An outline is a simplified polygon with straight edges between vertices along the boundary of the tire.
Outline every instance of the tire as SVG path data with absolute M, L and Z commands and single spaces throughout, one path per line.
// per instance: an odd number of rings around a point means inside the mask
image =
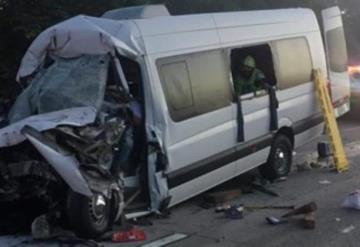
M 290 171 L 292 162 L 292 157 L 293 147 L 288 137 L 282 134 L 280 134 L 275 136 L 272 143 L 270 153 L 266 163 L 259 167 L 260 174 L 265 178 L 272 181 L 280 177 L 287 176 Z
M 99 194 L 94 194 L 92 199 L 69 190 L 67 201 L 67 205 L 66 210 L 67 218 L 70 228 L 75 232 L 77 236 L 84 238 L 88 238 L 93 239 L 98 237 L 104 233 L 108 229 L 112 223 L 111 219 L 111 204 L 109 200 L 105 197 Z

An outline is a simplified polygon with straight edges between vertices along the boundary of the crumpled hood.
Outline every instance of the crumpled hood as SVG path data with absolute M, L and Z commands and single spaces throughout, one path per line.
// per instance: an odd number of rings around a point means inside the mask
M 77 107 L 75 108 L 67 109 L 48 113 L 37 115 L 32 116 L 10 125 L 4 128 L 0 129 L 0 147 L 6 147 L 15 145 L 23 142 L 26 138 L 21 132 L 22 128 L 27 125 L 32 127 L 39 131 L 49 130 L 61 125 L 68 125 L 80 127 L 94 122 L 96 118 L 96 109 L 92 107 Z

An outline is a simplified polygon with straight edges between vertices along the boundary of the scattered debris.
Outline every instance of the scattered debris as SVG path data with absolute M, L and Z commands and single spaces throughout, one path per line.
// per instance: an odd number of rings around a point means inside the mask
M 306 229 L 314 229 L 315 227 L 315 211 L 317 210 L 317 206 L 315 202 L 311 202 L 300 207 L 294 209 L 287 213 L 283 215 L 282 215 L 280 219 L 272 216 L 268 217 L 266 217 L 266 222 L 267 220 L 268 224 L 275 225 L 286 223 L 290 217 L 300 215 L 304 215 L 304 217 L 302 220 L 303 227 Z
M 215 208 L 215 212 L 218 213 L 223 212 L 231 208 L 231 205 L 229 204 L 224 204 L 220 206 L 218 206 Z
M 31 232 L 34 239 L 49 239 L 51 236 L 50 225 L 45 214 L 42 215 L 36 218 L 35 219 L 31 225 Z
M 296 167 L 299 172 L 300 172 L 312 170 L 311 164 L 307 161 L 302 162 L 304 163 L 296 164 Z
M 353 225 L 351 225 L 347 227 L 340 231 L 343 232 L 341 233 L 347 234 L 354 230 L 355 230 L 355 226 Z
M 178 233 L 174 233 L 176 234 L 169 235 L 162 238 L 146 244 L 140 246 L 143 247 L 159 247 L 166 246 L 172 243 L 177 242 L 188 237 L 186 234 Z
M 297 215 L 300 215 L 312 213 L 316 211 L 317 210 L 317 206 L 315 202 L 311 202 L 309 203 L 304 205 L 293 210 L 292 210 L 284 215 L 283 215 L 280 217 L 286 218 Z
M 267 220 L 268 224 L 273 225 L 280 225 L 278 224 L 288 223 L 288 220 L 287 220 L 283 218 L 278 218 L 271 216 L 270 217 L 266 217 L 266 222 Z
M 305 229 L 315 229 L 315 212 L 311 212 L 306 214 L 305 215 L 303 221 L 303 225 Z
M 236 199 L 240 197 L 242 193 L 241 189 L 236 189 L 232 190 L 222 191 L 208 193 L 204 195 L 204 199 L 203 197 L 204 202 L 209 203 L 217 204 L 222 203 Z
M 253 210 L 268 209 L 285 209 L 290 210 L 295 209 L 295 206 L 292 205 L 288 206 L 280 206 L 270 205 L 267 205 L 263 206 L 245 206 L 245 209 L 249 210 Z
M 355 192 L 349 194 L 345 199 L 341 206 L 345 208 L 350 208 L 360 210 L 360 190 L 356 190 Z
M 112 242 L 129 242 L 140 241 L 144 241 L 146 238 L 144 231 L 136 229 L 134 229 L 127 231 L 123 231 L 117 232 L 112 235 Z
M 319 183 L 320 184 L 324 185 L 329 184 L 331 184 L 331 181 L 324 179 L 326 180 L 320 180 Z
M 241 204 L 239 205 L 233 205 L 228 209 L 225 210 L 224 213 L 227 218 L 232 219 L 242 219 L 243 217 L 244 210 L 244 206 Z
M 66 230 L 60 227 L 59 223 L 57 218 L 60 217 L 53 214 L 43 214 L 34 219 L 34 220 L 31 225 L 31 230 L 32 238 L 37 241 L 38 240 L 52 240 L 57 239 L 60 241 L 66 241 L 68 242 L 72 240 L 77 242 L 82 241 L 86 241 L 85 239 L 77 238 L 74 232 L 70 231 L 71 230 Z
M 268 195 L 270 195 L 274 197 L 279 197 L 279 195 L 275 192 L 266 188 L 262 185 L 257 184 L 253 183 L 252 182 L 251 187 L 258 191 L 262 192 Z
M 327 152 L 325 147 L 321 147 L 320 149 L 325 149 L 320 151 L 321 152 L 322 152 L 320 157 L 320 155 L 316 152 L 306 155 L 305 161 L 299 164 L 295 164 L 298 171 L 306 171 L 314 169 L 329 168 L 334 168 L 334 161 L 332 156 L 327 156 L 326 153 Z M 322 157 L 323 156 L 327 157 Z

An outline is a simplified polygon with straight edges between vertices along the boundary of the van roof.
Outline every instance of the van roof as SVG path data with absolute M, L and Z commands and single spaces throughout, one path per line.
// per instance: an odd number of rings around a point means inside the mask
M 147 19 L 139 19 L 133 20 L 137 25 L 145 44 L 147 54 L 161 52 L 165 52 L 170 50 L 196 46 L 205 46 L 210 45 L 211 40 L 217 40 L 216 33 L 220 33 L 220 38 L 223 43 L 237 42 L 241 40 L 249 39 L 253 40 L 260 37 L 271 36 L 281 36 L 293 34 L 310 32 L 319 30 L 319 28 L 315 14 L 311 9 L 297 8 L 293 9 L 285 9 L 267 10 L 245 11 L 230 12 L 173 16 L 163 16 Z
M 121 54 L 134 59 L 145 54 L 167 53 L 173 51 L 183 52 L 187 50 L 214 49 L 224 45 L 233 45 L 246 44 L 243 42 L 262 42 L 274 39 L 284 38 L 311 32 L 318 32 L 319 28 L 315 15 L 311 9 L 281 9 L 277 10 L 246 11 L 189 15 L 173 16 L 161 16 L 145 19 L 113 20 L 80 15 L 64 21 L 43 31 L 33 42 L 25 54 L 17 75 L 17 80 L 34 72 L 42 62 L 48 52 L 61 57 L 76 57 L 82 54 L 105 54 L 116 50 Z
M 137 6 L 127 7 L 110 10 L 104 13 L 101 17 L 104 18 L 116 20 L 137 19 L 154 18 L 152 17 L 163 16 L 169 16 L 170 14 L 165 6 L 166 5 L 157 4 L 159 5 L 149 5 Z
M 314 12 L 310 9 L 300 8 L 295 8 L 291 9 L 258 10 L 246 11 L 221 12 L 217 13 L 193 14 L 186 15 L 168 16 L 158 16 L 153 18 L 141 19 L 135 19 L 141 28 L 142 33 L 144 36 L 187 31 L 192 31 L 204 29 L 215 28 L 215 27 L 222 28 L 237 26 L 244 26 L 268 24 L 285 23 L 293 22 L 294 23 L 313 24 L 316 19 Z

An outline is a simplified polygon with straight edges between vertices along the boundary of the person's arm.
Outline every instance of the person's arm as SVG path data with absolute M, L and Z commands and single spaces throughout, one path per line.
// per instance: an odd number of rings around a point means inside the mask
M 255 86 L 256 90 L 261 90 L 263 89 L 268 90 L 270 86 L 270 84 L 269 84 L 265 75 L 262 71 L 257 69 L 256 72 Z

